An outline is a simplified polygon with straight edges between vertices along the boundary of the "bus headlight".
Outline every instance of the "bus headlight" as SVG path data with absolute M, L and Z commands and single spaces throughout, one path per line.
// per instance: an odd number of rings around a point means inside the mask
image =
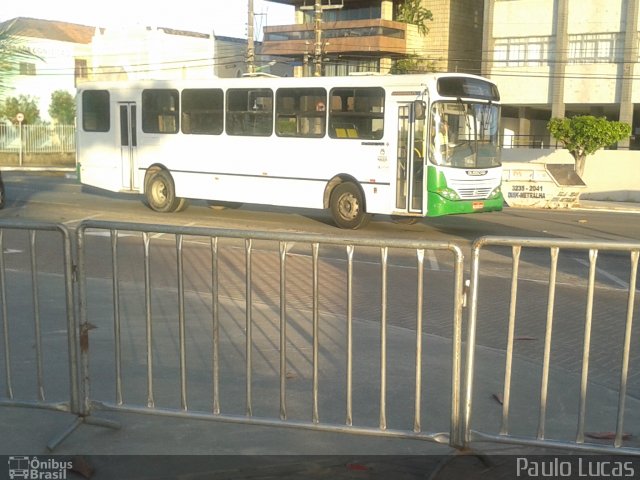
M 460 200 L 460 198 L 456 191 L 452 189 L 448 188 L 440 188 L 442 189 L 438 189 L 437 193 L 446 199 L 451 200 Z
M 489 199 L 493 199 L 498 198 L 501 194 L 501 188 L 502 187 L 498 186 L 491 192 L 488 198 Z

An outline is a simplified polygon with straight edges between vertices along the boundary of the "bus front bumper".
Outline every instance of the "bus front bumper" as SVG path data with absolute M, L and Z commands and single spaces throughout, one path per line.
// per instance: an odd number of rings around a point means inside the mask
M 433 217 L 456 214 L 480 213 L 481 212 L 502 211 L 504 201 L 502 195 L 492 199 L 464 200 L 449 200 L 433 192 L 428 192 L 428 206 L 427 217 Z

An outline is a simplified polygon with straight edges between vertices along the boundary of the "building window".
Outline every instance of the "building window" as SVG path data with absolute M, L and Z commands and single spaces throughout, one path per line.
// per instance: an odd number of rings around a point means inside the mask
M 328 9 L 323 11 L 323 22 L 350 21 L 356 20 L 379 19 L 381 18 L 381 9 L 380 5 L 376 5 L 372 6 L 366 6 L 353 8 Z M 304 23 L 314 23 L 314 19 L 315 13 L 313 8 L 304 10 Z
M 149 89 L 142 92 L 142 130 L 146 133 L 177 133 L 179 129 L 179 120 L 178 116 L 179 104 L 179 95 L 177 90 L 167 89 Z
M 32 63 L 24 62 L 20 62 L 19 67 L 19 71 L 20 75 L 29 75 L 31 76 L 36 75 L 36 65 Z
M 329 76 L 345 76 L 355 72 L 380 72 L 380 63 L 379 59 L 364 60 L 348 59 L 341 58 L 339 59 L 331 59 L 327 62 L 323 64 L 324 75 Z
M 75 78 L 78 79 L 87 79 L 88 77 L 87 59 L 75 59 Z
M 512 38 L 506 38 L 496 39 L 494 50 L 494 65 L 500 67 L 506 67 L 543 66 L 548 65 L 550 53 L 554 48 L 555 43 L 551 37 L 514 37 Z
M 621 33 L 604 33 L 600 34 L 591 34 L 569 35 L 569 49 L 568 62 L 576 64 L 585 63 L 614 63 L 622 61 L 622 50 L 624 42 Z

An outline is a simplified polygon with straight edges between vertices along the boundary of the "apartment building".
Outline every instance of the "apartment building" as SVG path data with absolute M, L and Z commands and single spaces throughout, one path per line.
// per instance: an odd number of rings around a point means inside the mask
M 322 17 L 316 15 L 316 0 L 269 0 L 275 3 L 295 6 L 295 17 L 290 25 L 269 26 L 264 29 L 263 54 L 293 58 L 297 66 L 295 74 L 300 76 L 313 74 L 320 60 L 322 75 L 344 75 L 354 72 L 375 72 L 388 73 L 398 60 L 416 58 L 426 60 L 430 68 L 436 71 L 454 71 L 480 73 L 481 62 L 483 0 L 423 0 L 422 5 L 433 13 L 433 20 L 426 23 L 429 31 L 426 36 L 420 35 L 416 26 L 398 21 L 396 13 L 401 0 L 320 0 Z
M 640 134 L 640 79 L 637 75 L 638 51 L 639 0 L 485 0 L 485 24 L 483 44 L 483 74 L 498 82 L 503 103 L 503 122 L 506 144 L 546 147 L 552 142 L 545 126 L 550 118 L 584 114 L 591 114 L 632 124 L 634 134 Z M 631 141 L 620 142 L 619 147 L 640 148 L 640 144 L 632 137 Z

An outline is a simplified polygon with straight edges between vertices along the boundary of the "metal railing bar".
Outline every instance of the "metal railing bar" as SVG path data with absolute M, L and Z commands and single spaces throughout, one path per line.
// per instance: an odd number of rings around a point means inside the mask
M 245 273 L 246 277 L 245 281 L 246 295 L 246 333 L 245 344 L 246 366 L 246 416 L 251 418 L 253 414 L 252 401 L 252 346 L 253 342 L 252 337 L 252 272 L 251 268 L 252 264 L 251 258 L 252 248 L 252 239 L 249 238 L 245 240 L 245 253 L 246 269 Z
M 353 426 L 353 266 L 354 246 L 349 244 L 346 248 L 348 262 L 347 265 L 347 319 L 346 358 L 346 425 Z
M 319 320 L 319 272 L 318 265 L 319 243 L 312 243 L 312 319 L 313 355 L 312 394 L 313 398 L 312 417 L 312 422 L 316 424 L 320 423 L 318 402 L 319 402 Z
M 147 383 L 147 407 L 151 408 L 155 408 L 153 378 L 153 363 L 152 340 L 153 335 L 152 314 L 151 287 L 150 262 L 150 237 L 148 232 L 142 232 L 142 237 L 144 248 L 144 267 L 145 289 L 145 317 L 146 329 Z
M 500 432 L 501 435 L 507 435 L 509 430 L 509 416 L 511 388 L 513 353 L 515 329 L 515 322 L 517 306 L 518 279 L 519 277 L 519 265 L 521 250 L 521 246 L 514 246 L 512 249 L 512 273 L 509 318 L 508 325 L 507 342 L 505 372 L 503 396 L 503 403 L 502 424 Z
M 219 306 L 218 299 L 219 293 L 218 252 L 218 237 L 210 237 L 210 244 L 211 248 L 212 284 L 212 358 L 213 393 L 213 413 L 217 415 L 220 414 L 220 393 L 219 388 L 220 384 L 219 367 L 219 345 L 220 341 L 219 326 Z
M 85 229 L 114 229 L 133 232 L 143 232 L 172 235 L 181 234 L 185 236 L 203 236 L 258 241 L 262 240 L 278 242 L 283 241 L 291 243 L 316 243 L 348 247 L 353 246 L 371 247 L 378 248 L 382 247 L 412 249 L 424 248 L 444 250 L 451 250 L 457 248 L 456 243 L 445 241 L 401 239 L 388 237 L 374 238 L 352 237 L 335 234 L 291 233 L 212 228 L 189 226 L 182 226 L 151 224 L 140 224 L 124 222 L 111 222 L 95 220 L 84 220 L 80 225 Z
M 178 294 L 179 348 L 180 387 L 181 408 L 184 410 L 188 409 L 187 397 L 186 350 L 185 304 L 184 287 L 183 243 L 183 235 L 179 233 L 176 237 L 176 250 Z
M 387 427 L 386 408 L 387 384 L 387 306 L 388 284 L 387 273 L 388 247 L 381 247 L 381 308 L 380 361 L 380 429 L 384 431 Z
M 553 451 L 553 449 L 564 450 L 570 449 L 573 455 L 577 452 L 593 453 L 640 456 L 640 449 L 623 447 L 612 449 L 609 445 L 589 443 L 584 443 L 580 444 L 567 442 L 562 440 L 525 438 L 514 436 L 504 436 L 480 432 L 476 431 L 472 431 L 469 438 L 473 441 L 484 442 L 488 441 L 500 444 L 540 447 L 549 451 Z
M 539 419 L 538 426 L 537 438 L 541 440 L 545 438 L 546 414 L 548 395 L 548 390 L 550 363 L 552 334 L 554 313 L 558 257 L 559 251 L 559 247 L 551 247 L 550 252 L 551 264 L 549 278 L 547 312 L 545 333 L 545 337 L 540 395 Z
M 451 248 L 454 258 L 454 313 L 452 333 L 452 363 L 451 386 L 450 445 L 457 447 L 463 447 L 462 432 L 463 424 L 461 418 L 462 358 L 462 327 L 465 290 L 464 289 L 464 256 L 460 248 L 456 246 Z
M 590 351 L 591 343 L 591 336 L 593 313 L 596 267 L 598 252 L 595 248 L 588 251 L 590 264 L 589 271 L 587 301 L 584 330 L 583 353 L 580 392 L 578 426 L 576 437 L 576 443 L 584 443 L 584 433 L 586 410 L 586 401 L 588 381 Z
M 614 447 L 621 447 L 623 442 L 625 405 L 627 388 L 630 352 L 634 310 L 638 268 L 638 262 L 640 254 L 640 250 L 633 250 L 630 255 L 631 266 L 630 271 L 629 292 L 627 306 L 627 313 L 622 358 L 618 407 L 616 426 L 616 433 L 614 443 Z
M 118 257 L 118 230 L 110 230 L 111 247 L 112 269 L 113 312 L 114 318 L 115 374 L 116 374 L 116 402 L 119 406 L 123 404 L 122 371 L 121 336 L 120 298 L 119 272 Z
M 287 322 L 286 295 L 287 291 L 286 286 L 286 258 L 288 246 L 286 242 L 279 242 L 280 254 L 279 261 L 280 269 L 280 358 L 280 419 L 285 421 L 287 417 L 286 404 L 286 379 L 287 357 Z
M 8 399 L 13 399 L 12 373 L 11 356 L 10 341 L 9 334 L 10 334 L 8 313 L 6 285 L 6 269 L 4 251 L 4 229 L 0 229 L 0 296 L 2 303 L 4 348 L 6 395 Z
M 44 402 L 45 400 L 43 364 L 42 345 L 41 322 L 39 300 L 39 286 L 36 253 L 36 230 L 29 230 L 29 250 L 32 284 L 32 300 L 34 320 L 34 329 L 36 352 L 36 364 L 37 392 L 39 400 Z
M 421 431 L 421 411 L 422 389 L 422 339 L 423 317 L 424 285 L 424 249 L 416 249 L 417 261 L 417 296 L 416 319 L 416 342 L 415 365 L 415 389 L 414 424 L 413 431 L 417 433 Z
M 473 386 L 475 363 L 476 328 L 477 322 L 477 305 L 479 285 L 479 270 L 480 252 L 481 244 L 475 242 L 472 248 L 471 255 L 471 271 L 469 299 L 468 302 L 469 307 L 467 331 L 467 350 L 465 370 L 465 385 L 462 426 L 463 432 L 463 441 L 464 445 L 468 445 L 471 440 L 471 421 L 473 401 Z
M 142 407 L 130 406 L 122 408 L 107 402 L 93 401 L 91 406 L 95 409 L 111 411 L 123 411 L 145 415 L 163 416 L 173 418 L 184 418 L 236 424 L 264 426 L 282 428 L 289 428 L 357 435 L 372 436 L 378 436 L 382 433 L 385 437 L 403 439 L 411 439 L 435 442 L 446 445 L 449 441 L 449 434 L 444 432 L 437 432 L 432 434 L 422 433 L 417 433 L 407 430 L 388 429 L 383 432 L 374 427 L 357 427 L 341 425 L 319 424 L 294 420 L 283 420 L 253 417 L 249 418 L 241 415 L 228 415 L 214 416 L 204 412 L 186 411 L 168 408 L 152 410 Z

